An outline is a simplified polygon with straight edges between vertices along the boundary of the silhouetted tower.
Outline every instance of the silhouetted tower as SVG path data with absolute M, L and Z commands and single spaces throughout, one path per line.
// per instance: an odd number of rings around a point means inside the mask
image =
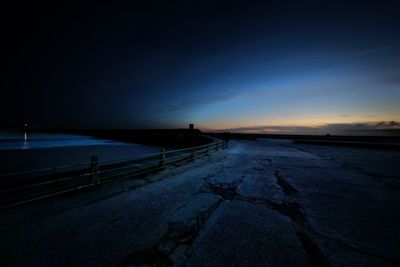
M 189 128 L 190 130 L 194 130 L 194 124 L 192 122 L 190 125 L 189 123 Z

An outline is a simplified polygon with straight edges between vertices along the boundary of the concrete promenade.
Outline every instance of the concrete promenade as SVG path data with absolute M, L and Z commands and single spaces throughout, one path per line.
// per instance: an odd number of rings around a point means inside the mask
M 395 151 L 372 150 L 357 148 L 294 144 L 289 140 L 233 141 L 228 148 L 182 166 L 169 167 L 164 171 L 139 179 L 123 179 L 95 190 L 36 203 L 0 213 L 0 266 L 280 266 L 400 266 L 400 153 Z

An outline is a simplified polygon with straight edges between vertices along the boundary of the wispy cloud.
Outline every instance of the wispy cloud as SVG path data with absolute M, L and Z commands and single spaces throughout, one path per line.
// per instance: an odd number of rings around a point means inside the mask
M 383 52 L 385 52 L 392 49 L 398 48 L 400 47 L 400 43 L 395 43 L 393 44 L 392 44 L 384 46 L 376 47 L 358 52 L 353 53 L 354 56 L 366 56 L 375 54 Z
M 238 93 L 228 93 L 230 94 L 216 95 L 210 95 L 210 96 L 206 98 L 202 98 L 194 100 L 195 99 L 187 100 L 183 101 L 174 105 L 171 105 L 167 107 L 162 109 L 161 111 L 166 112 L 172 112 L 199 107 L 214 103 L 225 101 L 233 98 L 238 95 L 236 94 Z
M 294 62 L 307 60 L 312 61 L 329 61 L 339 59 L 345 60 L 345 63 L 342 62 L 324 70 L 329 72 L 343 67 L 343 66 L 361 63 L 363 63 L 368 60 L 368 56 L 380 53 L 384 53 L 391 50 L 400 48 L 400 43 L 390 44 L 390 45 L 375 47 L 358 51 L 340 55 L 319 54 L 306 57 L 303 56 L 295 58 L 287 59 L 272 60 L 266 63 L 271 65 L 275 65 L 279 66 L 283 64 L 290 64 Z M 160 112 L 164 112 L 169 113 L 193 109 L 229 100 L 240 95 L 246 95 L 254 98 L 267 97 L 271 92 L 270 90 L 260 89 L 260 84 L 251 88 L 245 88 L 227 93 L 220 94 L 212 92 L 208 93 L 207 97 L 193 98 L 174 103 L 160 109 Z M 383 82 L 390 83 L 400 83 L 400 76 L 392 70 L 393 75 L 387 76 Z M 350 114 L 342 114 L 341 117 L 350 117 Z M 327 90 L 322 93 L 327 95 Z M 308 88 L 312 87 L 308 82 Z M 316 73 L 313 73 L 309 76 L 311 77 Z M 308 90 L 305 88 L 300 88 L 302 90 Z M 316 85 L 320 88 L 323 86 Z M 295 88 L 299 88 L 297 84 Z M 317 94 L 313 91 L 313 95 Z
M 400 84 L 400 68 L 396 68 L 392 70 L 391 70 L 385 75 L 384 76 L 381 80 L 381 81 L 383 84 L 392 85 L 396 85 Z

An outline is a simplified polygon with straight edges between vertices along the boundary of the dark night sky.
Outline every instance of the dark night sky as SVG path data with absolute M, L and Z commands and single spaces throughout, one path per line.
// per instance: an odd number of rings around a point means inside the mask
M 26 122 L 37 126 L 48 127 L 145 128 L 184 127 L 191 121 L 203 129 L 234 129 L 238 131 L 277 132 L 297 132 L 308 133 L 328 130 L 399 128 L 400 109 L 400 8 L 396 1 L 265 1 L 261 3 L 242 2 L 190 1 L 175 2 L 163 1 L 122 2 L 75 4 L 68 2 L 61 4 L 40 4 L 32 2 L 5 6 L 2 11 L 3 72 L 1 106 L 1 122 L 7 126 L 18 126 Z

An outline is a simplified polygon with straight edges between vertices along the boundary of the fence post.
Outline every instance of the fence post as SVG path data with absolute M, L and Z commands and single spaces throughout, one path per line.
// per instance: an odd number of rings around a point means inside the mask
M 191 159 L 194 160 L 195 158 L 195 151 L 194 147 L 192 147 L 191 152 Z
M 160 153 L 160 159 L 159 166 L 162 168 L 164 168 L 166 163 L 166 159 L 165 148 L 162 148 L 161 152 Z
M 91 156 L 91 181 L 89 181 L 93 184 L 100 184 L 99 167 L 98 161 L 98 157 L 97 156 L 93 156 L 92 158 Z

